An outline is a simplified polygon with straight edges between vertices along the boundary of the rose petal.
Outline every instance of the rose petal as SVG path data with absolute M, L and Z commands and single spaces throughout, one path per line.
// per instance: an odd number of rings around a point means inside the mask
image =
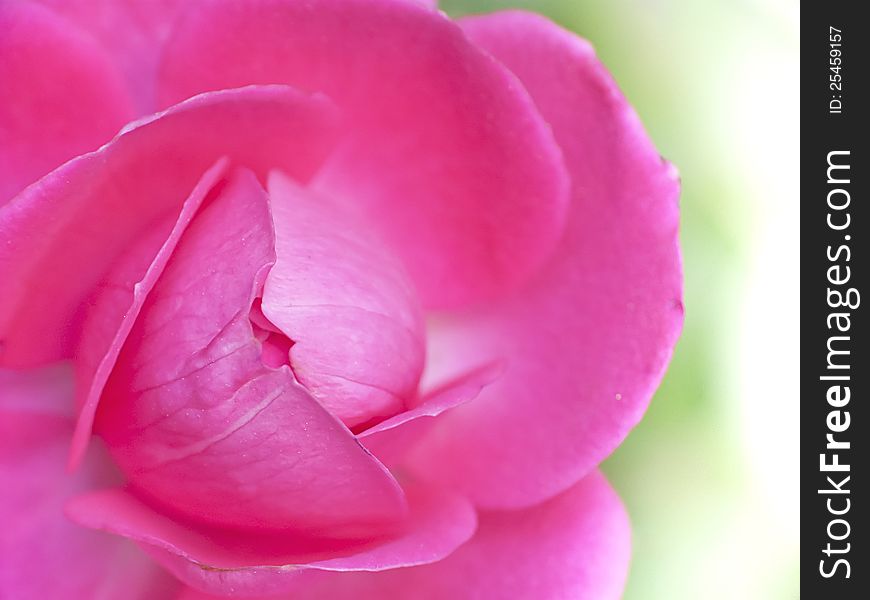
M 611 452 L 640 419 L 666 367 L 682 323 L 682 280 L 678 241 L 678 182 L 674 169 L 660 158 L 637 118 L 587 44 L 539 16 L 513 11 L 462 21 L 471 37 L 510 67 L 526 85 L 553 128 L 573 177 L 573 202 L 565 236 L 553 261 L 520 293 L 498 305 L 444 319 L 429 330 L 432 355 L 440 357 L 443 373 L 457 372 L 489 356 L 506 356 L 507 371 L 475 400 L 444 415 L 427 439 L 415 450 L 414 465 L 420 476 L 461 489 L 484 507 L 515 507 L 537 502 L 571 485 Z
M 268 270 L 275 260 L 272 224 L 266 193 L 250 171 L 237 171 L 212 196 L 182 236 L 172 258 L 145 303 L 120 354 L 101 401 L 96 427 L 136 491 L 187 517 L 219 525 L 266 529 L 291 529 L 357 536 L 401 520 L 407 507 L 401 490 L 390 474 L 358 444 L 348 430 L 296 383 L 288 366 L 272 368 L 263 364 L 261 341 L 254 336 L 248 314 Z
M 0 365 L 16 366 L 36 365 L 72 355 L 77 341 L 83 301 L 132 242 L 159 223 L 166 223 L 165 239 L 182 204 L 204 172 L 222 155 L 254 169 L 262 178 L 272 168 L 279 168 L 296 178 L 307 180 L 333 145 L 336 133 L 336 112 L 324 98 L 309 97 L 282 86 L 265 86 L 205 94 L 132 126 L 99 151 L 81 157 L 56 170 L 0 210 L 0 237 L 6 241 L 0 248 L 0 280 L 4 283 L 0 300 Z
M 138 113 L 147 114 L 156 110 L 155 91 L 158 64 L 161 54 L 159 50 L 165 42 L 179 9 L 184 3 L 179 0 L 95 0 L 32 0 L 48 7 L 94 37 L 119 66 L 134 97 Z M 431 7 L 437 6 L 435 0 L 407 0 Z
M 4 3 L 0 7 L 0 88 L 2 95 L 0 106 L 0 206 L 24 188 L 66 161 L 84 152 L 94 150 L 107 141 L 133 116 L 130 100 L 119 75 L 101 49 L 85 36 L 48 11 L 34 6 Z
M 91 35 L 110 55 L 124 75 L 126 84 L 133 94 L 138 114 L 146 114 L 155 111 L 155 83 L 160 51 L 179 7 L 184 3 L 180 0 L 91 0 L 32 0 L 46 6 L 69 21 L 67 28 L 77 27 Z
M 267 277 L 261 307 L 264 315 L 294 341 L 290 353 L 291 366 L 299 380 L 327 409 L 350 427 L 399 412 L 415 393 L 424 362 L 424 328 L 421 310 L 413 288 L 400 264 L 380 242 L 366 223 L 354 211 L 343 209 L 328 198 L 319 197 L 275 172 L 269 179 L 269 196 L 276 233 L 277 261 Z
M 474 509 L 464 500 L 451 494 L 410 486 L 408 492 L 411 510 L 406 528 L 399 534 L 386 539 L 351 545 L 325 541 L 318 542 L 291 536 L 266 538 L 238 532 L 194 528 L 166 518 L 121 489 L 97 492 L 74 499 L 68 507 L 68 513 L 81 524 L 135 540 L 184 582 L 208 593 L 240 595 L 274 594 L 298 585 L 319 572 L 355 571 L 377 571 L 428 563 L 442 559 L 473 534 L 476 524 Z
M 423 396 L 418 405 L 359 433 L 358 438 L 367 449 L 383 463 L 389 467 L 400 464 L 406 453 L 434 424 L 438 416 L 451 409 L 474 399 L 482 389 L 497 379 L 503 370 L 502 365 L 497 363 L 481 367 L 442 385 Z
M 157 228 L 145 237 L 145 244 L 137 245 L 124 261 L 115 266 L 108 279 L 100 284 L 95 291 L 95 303 L 84 323 L 82 337 L 77 350 L 77 374 L 79 392 L 77 399 L 79 414 L 73 439 L 70 463 L 76 465 L 86 449 L 100 397 L 119 353 L 148 295 L 162 273 L 178 241 L 208 193 L 226 171 L 228 160 L 221 159 L 203 175 L 184 204 L 168 237 L 164 240 L 161 235 L 163 228 Z
M 507 71 L 465 39 L 457 27 L 442 14 L 403 0 L 219 0 L 195 5 L 181 16 L 165 49 L 162 88 L 164 103 L 174 102 L 201 91 L 255 83 L 284 83 L 330 95 L 348 116 L 345 125 L 350 137 L 318 177 L 317 184 L 329 197 L 353 200 L 369 214 L 383 238 L 401 256 L 427 307 L 454 306 L 491 297 L 527 279 L 547 257 L 561 234 L 568 185 L 559 153 L 550 132 L 523 89 Z
M 380 600 L 389 598 L 423 600 L 487 600 L 491 599 L 578 600 L 615 600 L 621 597 L 630 559 L 630 527 L 621 502 L 602 475 L 592 473 L 568 490 L 540 505 L 516 511 L 480 513 L 478 530 L 472 539 L 446 558 L 433 564 L 373 573 L 321 573 L 300 581 L 290 597 L 294 600 Z M 211 600 L 213 596 L 188 588 L 178 600 Z M 274 600 L 288 596 L 270 596 Z
M 94 448 L 80 472 L 74 477 L 65 471 L 66 454 L 72 430 L 71 419 L 56 412 L 59 407 L 72 406 L 72 374 L 69 368 L 52 367 L 30 372 L 0 371 L 0 487 L 0 519 L 4 529 L 0 541 L 0 597 L 21 600 L 43 600 L 47 598 L 115 598 L 146 599 L 171 596 L 177 586 L 152 561 L 131 545 L 86 530 L 70 522 L 63 514 L 63 506 L 69 496 L 80 493 L 93 485 L 108 485 L 117 481 L 117 476 L 107 464 L 105 455 Z

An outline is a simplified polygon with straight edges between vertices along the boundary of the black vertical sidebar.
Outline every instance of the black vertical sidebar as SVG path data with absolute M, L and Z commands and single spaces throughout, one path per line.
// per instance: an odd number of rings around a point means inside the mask
M 870 495 L 870 471 L 867 467 L 870 444 L 870 332 L 868 314 L 870 307 L 868 240 L 870 236 L 870 165 L 868 161 L 870 137 L 866 113 L 870 108 L 868 93 L 870 22 L 860 16 L 861 2 L 804 2 L 801 18 L 801 162 L 799 172 L 801 187 L 801 286 L 801 596 L 806 599 L 870 599 L 870 534 L 867 530 Z

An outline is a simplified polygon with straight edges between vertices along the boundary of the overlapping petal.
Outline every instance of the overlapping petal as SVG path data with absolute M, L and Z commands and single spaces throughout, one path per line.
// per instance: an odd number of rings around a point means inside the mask
M 497 379 L 503 370 L 500 363 L 492 363 L 473 369 L 450 381 L 445 382 L 422 396 L 415 406 L 360 433 L 358 437 L 362 444 L 383 463 L 390 467 L 396 466 L 400 467 L 407 453 L 435 424 L 439 416 L 452 409 L 476 398 L 480 391 Z
M 94 150 L 107 141 L 134 116 L 130 98 L 116 69 L 102 49 L 84 35 L 72 29 L 49 11 L 36 6 L 3 2 L 0 6 L 0 138 L 0 207 L 28 185 L 76 155 Z
M 532 504 L 568 487 L 610 453 L 640 419 L 668 361 L 682 323 L 682 280 L 678 241 L 678 182 L 674 168 L 659 156 L 635 115 L 588 44 L 539 16 L 521 12 L 508 12 L 463 20 L 464 31 L 518 74 L 553 128 L 572 176 L 573 195 L 566 233 L 552 261 L 521 292 L 495 306 L 445 317 L 428 329 L 435 371 L 460 372 L 464 364 L 489 356 L 506 357 L 506 372 L 474 401 L 447 413 L 415 452 L 414 462 L 420 475 L 463 490 L 483 506 L 508 507 Z
M 424 307 L 444 307 L 488 299 L 525 281 L 551 252 L 562 231 L 568 186 L 557 145 L 521 85 L 500 65 L 468 41 L 445 15 L 405 0 L 220 0 L 193 4 L 178 21 L 164 53 L 161 88 L 165 105 L 199 92 L 256 83 L 285 83 L 301 89 L 326 93 L 347 115 L 344 125 L 349 137 L 316 180 L 329 197 L 351 199 L 365 210 L 385 241 L 399 254 L 420 292 Z
M 75 354 L 79 390 L 76 402 L 79 414 L 71 452 L 71 464 L 77 464 L 85 450 L 90 437 L 92 424 L 101 395 L 123 345 L 148 295 L 165 268 L 182 234 L 213 187 L 225 173 L 228 161 L 221 158 L 214 166 L 207 170 L 184 203 L 167 238 L 163 239 L 163 228 L 156 228 L 131 247 L 110 271 L 106 279 L 96 286 L 91 295 L 91 305 L 83 322 L 81 338 Z
M 595 472 L 556 497 L 540 505 L 525 509 L 480 514 L 478 531 L 471 540 L 437 563 L 376 573 L 313 573 L 288 594 L 257 597 L 263 600 L 384 600 L 496 600 L 519 599 L 552 600 L 616 600 L 621 597 L 630 558 L 630 528 L 622 503 L 603 476 Z M 189 588 L 178 600 L 212 600 L 216 598 Z
M 57 0 L 24 0 L 46 6 L 67 20 L 66 29 L 78 28 L 89 35 L 106 51 L 122 74 L 133 98 L 138 116 L 156 111 L 155 93 L 157 69 L 161 53 L 160 49 L 165 42 L 178 10 L 185 3 L 179 0 Z
M 269 198 L 275 226 L 277 259 L 266 280 L 262 303 L 263 314 L 294 342 L 289 352 L 294 374 L 328 410 L 350 427 L 385 418 L 402 411 L 415 396 L 424 361 L 425 335 L 422 314 L 416 293 L 401 264 L 379 239 L 372 227 L 352 206 L 342 206 L 335 200 L 314 194 L 279 173 L 272 173 L 269 182 Z
M 132 126 L 100 150 L 77 158 L 42 179 L 0 210 L 0 236 L 5 242 L 0 248 L 0 280 L 4 283 L 0 300 L 0 364 L 10 366 L 35 365 L 70 356 L 77 344 L 84 302 L 122 254 L 139 239 L 163 228 L 156 238 L 167 238 L 183 203 L 205 171 L 223 156 L 253 169 L 263 178 L 272 167 L 305 181 L 315 172 L 335 142 L 337 117 L 333 106 L 322 97 L 311 97 L 282 86 L 265 86 L 205 94 Z
M 412 486 L 408 488 L 410 514 L 402 530 L 382 538 L 352 544 L 302 538 L 298 535 L 254 536 L 242 532 L 193 527 L 165 517 L 123 490 L 108 490 L 78 497 L 69 505 L 68 512 L 79 523 L 138 541 L 158 560 L 183 581 L 201 591 L 226 596 L 248 596 L 269 595 L 305 587 L 307 582 L 325 572 L 382 571 L 430 563 L 444 558 L 467 540 L 475 531 L 476 521 L 474 509 L 461 497 L 445 492 Z
M 275 259 L 274 236 L 267 195 L 251 171 L 239 170 L 217 189 L 181 237 L 170 262 L 144 304 L 108 381 L 97 417 L 96 430 L 104 438 L 117 463 L 139 493 L 187 518 L 212 524 L 268 530 L 280 529 L 339 535 L 361 535 L 389 527 L 403 518 L 406 508 L 403 493 L 391 475 L 359 445 L 351 433 L 295 380 L 288 365 L 269 366 L 262 360 L 263 344 L 255 335 L 248 314 Z

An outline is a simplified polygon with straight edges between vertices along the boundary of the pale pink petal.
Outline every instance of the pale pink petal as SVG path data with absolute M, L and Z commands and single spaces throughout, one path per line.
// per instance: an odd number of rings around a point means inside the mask
M 518 11 L 462 21 L 466 32 L 520 76 L 553 128 L 573 177 L 573 200 L 566 234 L 554 260 L 523 291 L 497 305 L 439 320 L 428 332 L 440 371 L 457 373 L 489 356 L 506 358 L 506 373 L 471 402 L 447 413 L 415 452 L 415 468 L 421 476 L 458 488 L 486 507 L 516 507 L 536 502 L 570 486 L 610 453 L 641 418 L 668 362 L 683 321 L 682 278 L 677 234 L 679 186 L 675 170 L 658 155 L 639 121 L 587 44 L 541 17 Z
M 81 493 L 90 487 L 114 484 L 118 478 L 97 446 L 89 454 L 81 470 L 73 476 L 65 471 L 66 457 L 72 429 L 72 419 L 57 413 L 58 407 L 72 406 L 72 374 L 70 368 L 52 368 L 29 372 L 0 371 L 0 505 L 0 520 L 3 524 L 3 533 L 0 537 L 0 597 L 18 600 L 125 598 L 145 600 L 172 596 L 177 585 L 133 545 L 85 529 L 69 521 L 63 512 L 64 503 L 71 495 Z
M 76 27 L 86 32 L 109 53 L 123 74 L 127 85 L 133 94 L 139 115 L 155 111 L 155 88 L 157 68 L 162 46 L 166 39 L 179 7 L 183 6 L 185 2 L 180 0 L 30 0 L 48 7 L 69 21 L 68 27 Z
M 267 277 L 262 300 L 262 313 L 294 342 L 290 351 L 290 362 L 296 377 L 329 411 L 351 427 L 398 413 L 415 394 L 424 363 L 424 328 L 421 309 L 413 287 L 400 263 L 380 241 L 370 225 L 353 210 L 301 187 L 276 172 L 269 179 L 270 204 L 275 227 L 277 261 Z
M 126 256 L 112 270 L 107 278 L 96 287 L 92 295 L 94 299 L 83 324 L 82 335 L 76 354 L 78 392 L 77 403 L 79 414 L 72 445 L 71 464 L 75 465 L 80 460 L 90 438 L 93 421 L 101 394 L 123 344 L 133 325 L 146 298 L 165 268 L 180 238 L 208 193 L 226 171 L 228 160 L 221 159 L 205 173 L 184 203 L 168 238 L 161 240 L 162 228 L 155 228 L 156 235 L 146 235 L 143 244 L 136 244 Z
M 621 502 L 602 475 L 593 472 L 570 489 L 540 505 L 513 511 L 480 513 L 478 530 L 472 539 L 446 558 L 433 564 L 374 573 L 321 573 L 304 580 L 289 595 L 255 596 L 260 600 L 406 600 L 616 600 L 621 597 L 630 560 L 630 527 Z M 189 588 L 180 595 L 179 600 L 212 600 L 216 597 Z
M 0 90 L 2 94 L 0 105 L 0 206 L 21 190 L 64 162 L 82 153 L 94 150 L 107 141 L 133 116 L 131 102 L 120 77 L 102 50 L 85 36 L 45 9 L 3 2 L 0 6 Z
M 68 513 L 79 523 L 133 539 L 187 584 L 213 594 L 242 596 L 274 594 L 297 586 L 306 587 L 305 582 L 323 572 L 377 571 L 430 563 L 444 558 L 473 534 L 476 524 L 475 511 L 464 499 L 448 493 L 412 486 L 408 490 L 411 512 L 403 530 L 387 538 L 354 544 L 325 540 L 312 540 L 290 535 L 266 537 L 243 532 L 191 527 L 165 517 L 123 490 L 108 490 L 76 498 L 68 507 Z
M 220 0 L 197 4 L 182 15 L 166 47 L 161 83 L 164 103 L 174 102 L 198 92 L 255 83 L 286 83 L 302 89 L 327 93 L 348 116 L 344 123 L 350 137 L 317 178 L 317 186 L 330 197 L 355 201 L 372 219 L 382 236 L 403 260 L 427 307 L 453 306 L 489 298 L 527 279 L 551 252 L 562 230 L 567 196 L 567 181 L 559 150 L 522 86 L 500 65 L 467 41 L 457 26 L 440 13 L 405 0 Z
M 503 370 L 502 365 L 496 363 L 483 366 L 444 384 L 424 395 L 416 406 L 359 433 L 358 438 L 365 447 L 383 463 L 389 467 L 400 464 L 406 453 L 435 423 L 437 417 L 446 411 L 476 398 L 482 389 L 497 379 Z
M 273 167 L 305 181 L 316 170 L 335 141 L 337 114 L 326 99 L 304 95 L 282 86 L 265 86 L 205 94 L 132 126 L 103 148 L 68 163 L 22 193 L 0 211 L 0 281 L 4 282 L 0 303 L 0 364 L 10 366 L 35 365 L 71 355 L 75 348 L 83 314 L 83 302 L 132 243 L 161 225 L 165 230 L 158 238 L 166 239 L 183 202 L 205 171 L 224 155 L 236 163 L 251 166 L 262 178 Z
M 106 441 L 113 456 L 137 492 L 188 518 L 219 525 L 264 529 L 279 529 L 359 536 L 402 520 L 406 509 L 403 493 L 391 475 L 357 443 L 352 434 L 295 381 L 288 365 L 266 365 L 261 358 L 263 343 L 255 336 L 248 313 L 275 258 L 273 229 L 266 193 L 250 171 L 238 171 L 214 191 L 181 237 L 170 262 L 144 303 L 108 382 L 100 405 L 95 429 Z

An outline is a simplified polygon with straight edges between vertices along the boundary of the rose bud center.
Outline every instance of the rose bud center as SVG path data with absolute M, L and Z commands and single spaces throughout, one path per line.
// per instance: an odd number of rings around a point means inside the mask
M 387 477 L 366 479 L 384 483 L 357 485 L 352 478 L 366 469 L 384 469 L 364 452 L 351 434 L 398 413 L 413 403 L 424 362 L 424 326 L 416 294 L 399 262 L 350 207 L 319 196 L 275 172 L 269 178 L 268 193 L 249 171 L 237 170 L 213 190 L 182 235 L 163 273 L 149 294 L 120 353 L 101 400 L 95 426 L 135 491 L 179 515 L 222 526 L 304 530 L 354 536 L 402 516 L 403 505 Z M 310 474 L 365 458 L 364 466 L 335 475 L 337 482 L 310 479 Z M 317 485 L 331 485 L 327 499 Z

